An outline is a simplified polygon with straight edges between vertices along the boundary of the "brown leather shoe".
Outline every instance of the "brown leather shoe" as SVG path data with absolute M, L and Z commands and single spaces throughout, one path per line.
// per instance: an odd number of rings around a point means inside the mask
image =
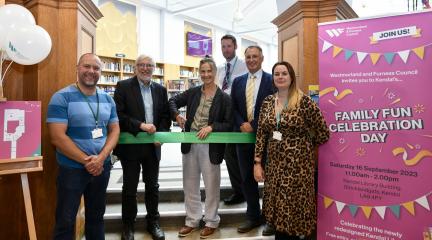
M 200 238 L 203 239 L 204 239 L 209 237 L 215 232 L 216 228 L 208 227 L 207 226 L 203 228 L 200 233 Z
M 178 234 L 179 237 L 183 237 L 187 236 L 192 233 L 192 232 L 197 230 L 198 228 L 191 227 L 187 226 L 183 226 L 179 231 Z

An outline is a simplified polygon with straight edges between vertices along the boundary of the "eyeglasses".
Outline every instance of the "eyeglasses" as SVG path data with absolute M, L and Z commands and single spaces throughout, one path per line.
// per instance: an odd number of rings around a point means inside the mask
M 147 63 L 148 64 L 142 63 L 140 63 L 135 65 L 139 68 L 144 68 L 144 67 L 148 68 L 152 68 L 155 66 L 153 64 Z

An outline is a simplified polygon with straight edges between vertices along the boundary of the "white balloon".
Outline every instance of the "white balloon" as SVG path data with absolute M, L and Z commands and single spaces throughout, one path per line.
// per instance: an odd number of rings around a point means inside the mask
M 9 60 L 11 60 L 9 56 L 7 54 L 6 50 L 0 50 L 0 54 L 2 54 L 3 60 L 11 61 Z
M 50 37 L 48 33 L 42 27 L 35 25 L 37 26 L 32 26 L 22 27 L 19 29 L 10 33 L 6 38 L 7 46 L 6 51 L 8 55 L 13 61 L 23 65 L 30 65 L 35 64 L 40 62 L 47 57 L 50 52 L 52 46 L 52 42 Z
M 19 5 L 15 4 L 8 4 L 0 7 L 0 49 L 6 49 L 5 41 L 7 36 L 10 32 L 18 29 L 23 26 L 36 25 L 35 19 L 30 11 L 23 7 Z

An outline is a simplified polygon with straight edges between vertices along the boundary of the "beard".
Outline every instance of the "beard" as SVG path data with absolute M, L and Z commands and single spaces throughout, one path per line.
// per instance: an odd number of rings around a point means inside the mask
M 83 86 L 88 87 L 95 87 L 98 81 L 98 78 L 93 76 L 89 76 L 85 74 L 79 78 L 79 81 Z
M 140 74 L 138 75 L 137 76 L 138 80 L 139 80 L 144 83 L 149 83 L 151 81 L 152 75 L 148 75 Z

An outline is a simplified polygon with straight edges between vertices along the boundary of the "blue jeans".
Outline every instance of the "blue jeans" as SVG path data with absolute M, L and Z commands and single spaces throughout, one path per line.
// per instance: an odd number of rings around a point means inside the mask
M 86 169 L 73 168 L 60 165 L 57 180 L 57 197 L 56 220 L 54 231 L 54 239 L 69 240 L 74 239 L 75 231 L 75 224 L 77 212 L 80 204 L 81 196 L 84 195 L 85 209 L 85 233 L 86 239 L 93 240 L 101 240 L 105 239 L 104 234 L 104 224 L 103 217 L 105 212 L 106 202 L 106 189 L 109 181 L 111 166 L 109 162 L 104 165 L 104 170 L 100 175 L 95 177 L 88 173 Z

